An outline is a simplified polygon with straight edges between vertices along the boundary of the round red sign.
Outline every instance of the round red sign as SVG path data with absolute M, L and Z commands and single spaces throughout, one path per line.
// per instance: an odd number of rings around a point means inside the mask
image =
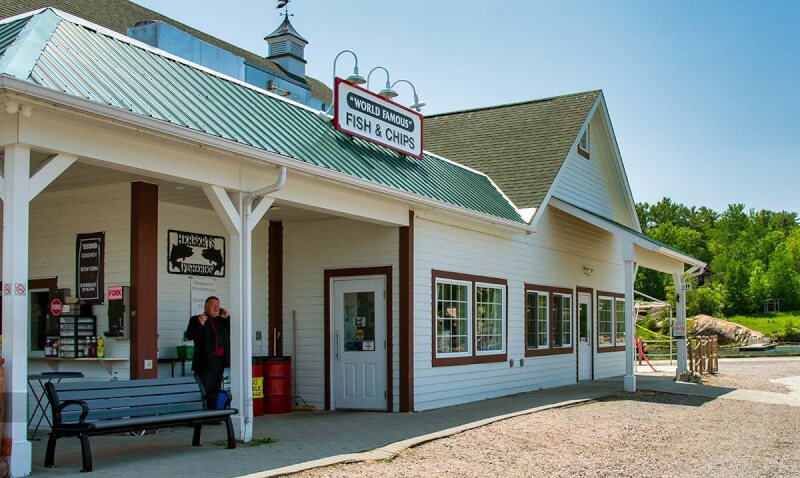
M 59 316 L 61 314 L 63 305 L 61 300 L 57 298 L 52 299 L 52 300 L 50 304 L 50 310 L 51 314 L 55 316 Z

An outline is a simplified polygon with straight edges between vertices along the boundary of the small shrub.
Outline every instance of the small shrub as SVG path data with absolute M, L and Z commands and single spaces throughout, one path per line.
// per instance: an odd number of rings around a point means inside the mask
M 791 342 L 800 342 L 800 327 L 795 326 L 794 322 L 790 320 L 786 324 L 783 334 L 778 336 L 779 340 Z

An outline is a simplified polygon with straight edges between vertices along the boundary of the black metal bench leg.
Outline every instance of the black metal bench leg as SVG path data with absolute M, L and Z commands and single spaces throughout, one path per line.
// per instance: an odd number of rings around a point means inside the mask
M 228 443 L 227 448 L 232 449 L 236 448 L 236 442 L 233 425 L 232 420 L 229 415 L 226 420 L 227 437 Z
M 201 439 L 201 435 L 202 425 L 194 425 L 194 430 L 193 435 L 192 446 L 201 446 L 200 439 Z
M 55 468 L 54 460 L 54 456 L 56 444 L 57 439 L 51 431 L 48 441 L 46 451 L 44 466 L 50 468 Z
M 91 472 L 93 468 L 92 463 L 91 450 L 89 440 L 89 436 L 85 434 L 80 434 L 79 438 L 81 442 L 82 460 L 83 468 L 79 471 L 84 472 Z

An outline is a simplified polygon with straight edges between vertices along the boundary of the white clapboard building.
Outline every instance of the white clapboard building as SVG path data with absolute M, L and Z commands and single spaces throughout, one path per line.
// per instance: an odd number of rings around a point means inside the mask
M 642 234 L 603 95 L 598 91 L 424 118 L 424 150 L 419 159 L 344 133 L 320 110 L 204 67 L 59 10 L 44 9 L 0 22 L 0 152 L 2 156 L 2 322 L 6 396 L 5 436 L 10 442 L 12 474 L 22 476 L 30 470 L 31 448 L 26 436 L 28 375 L 45 371 L 79 371 L 92 378 L 146 378 L 179 373 L 165 360 L 175 356 L 192 307 L 208 293 L 217 294 L 232 316 L 232 384 L 238 434 L 248 440 L 252 434 L 251 356 L 291 355 L 294 395 L 319 408 L 418 411 L 606 377 L 624 376 L 626 389 L 633 390 L 633 279 L 638 266 L 673 274 L 676 282 L 704 264 Z M 48 335 L 53 332 L 52 299 L 93 292 L 101 296 L 86 307 L 97 319 L 97 335 L 105 336 L 105 357 L 80 360 L 45 357 Z M 130 315 L 120 322 L 115 304 L 123 291 Z M 95 241 L 82 257 L 78 237 Z

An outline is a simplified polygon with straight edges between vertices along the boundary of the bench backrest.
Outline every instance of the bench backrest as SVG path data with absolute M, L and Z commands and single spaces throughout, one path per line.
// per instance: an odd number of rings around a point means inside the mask
M 185 412 L 206 409 L 201 387 L 193 376 L 164 379 L 123 380 L 77 382 L 73 381 L 57 383 L 52 382 L 45 384 L 53 415 L 53 424 L 58 425 L 78 422 L 82 411 L 81 406 L 72 404 L 65 407 L 60 414 L 57 410 L 58 405 L 69 400 L 80 400 L 85 402 L 90 412 L 85 419 L 86 422 L 133 417 L 143 417 Z

